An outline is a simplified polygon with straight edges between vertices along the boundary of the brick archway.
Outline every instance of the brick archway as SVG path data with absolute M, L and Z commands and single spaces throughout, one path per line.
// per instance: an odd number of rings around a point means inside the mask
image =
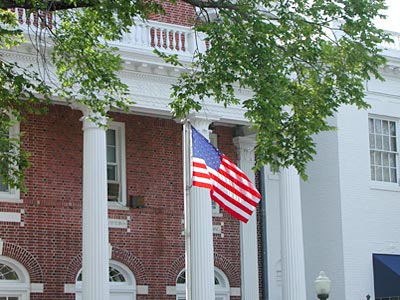
M 26 268 L 29 273 L 31 283 L 43 283 L 43 276 L 42 269 L 39 263 L 35 257 L 27 250 L 15 244 L 4 241 L 3 240 L 2 255 L 14 259 L 20 263 Z

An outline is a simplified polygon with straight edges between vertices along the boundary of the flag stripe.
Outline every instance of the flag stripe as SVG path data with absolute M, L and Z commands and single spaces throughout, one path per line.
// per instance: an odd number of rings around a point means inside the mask
M 211 199 L 219 204 L 226 211 L 236 218 L 246 223 L 255 209 L 261 198 L 260 194 L 244 172 L 239 169 L 233 162 L 212 145 L 196 130 L 192 126 L 192 184 L 196 186 L 210 189 L 210 195 Z
M 211 176 L 213 180 L 213 188 L 221 192 L 218 193 L 225 195 L 225 198 L 230 200 L 232 202 L 237 202 L 240 207 L 248 207 L 246 208 L 251 209 L 256 205 L 255 201 L 249 201 L 249 199 L 247 199 L 239 192 L 230 186 L 226 184 L 226 182 L 220 180 L 219 176 L 218 175 L 216 176 L 211 173 Z
M 236 218 L 242 221 L 247 223 L 247 222 L 250 217 L 250 215 L 245 213 L 242 211 L 237 209 L 237 207 L 224 199 L 223 197 L 219 198 L 217 194 L 211 194 L 211 196 L 212 200 L 213 200 L 220 205 L 221 208 L 225 210 Z
M 256 206 L 258 202 L 256 197 L 256 201 L 254 201 L 254 197 L 250 198 L 239 188 L 237 188 L 233 182 L 224 180 L 219 176 L 212 176 L 212 178 L 210 178 L 220 185 L 225 189 L 236 195 L 241 198 L 248 203 L 253 206 Z
M 251 183 L 250 187 L 247 186 L 243 187 L 243 184 L 240 183 L 236 180 L 232 180 L 232 178 L 231 177 L 226 175 L 224 171 L 218 170 L 220 171 L 216 174 L 218 178 L 212 178 L 225 187 L 225 188 L 230 190 L 239 196 L 244 199 L 252 205 L 256 206 L 259 201 L 260 196 L 258 193 L 254 195 L 247 190 L 250 188 L 255 188 Z
M 221 168 L 223 170 L 226 172 L 225 176 L 229 177 L 235 184 L 239 186 L 255 197 L 260 197 L 260 195 L 246 175 L 235 165 L 224 155 L 223 156 Z

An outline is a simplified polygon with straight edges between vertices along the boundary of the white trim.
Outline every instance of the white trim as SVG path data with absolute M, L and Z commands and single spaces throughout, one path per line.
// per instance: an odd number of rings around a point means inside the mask
M 389 191 L 400 192 L 400 188 L 399 184 L 395 183 L 384 182 L 374 181 L 371 178 L 370 188 L 374 190 L 382 190 Z
M 20 190 L 15 188 L 11 188 L 13 189 L 10 189 L 6 192 L 0 191 L 0 202 L 20 203 L 24 202 L 20 199 Z M 9 133 L 10 137 L 17 137 L 20 132 L 20 126 L 19 122 L 17 122 L 10 128 Z
M 166 295 L 176 295 L 176 286 L 166 286 Z
M 214 275 L 220 283 L 219 285 L 215 285 L 215 294 L 218 299 L 225 300 L 229 300 L 231 295 L 231 289 L 230 287 L 228 278 L 223 271 L 216 267 L 214 267 Z M 186 284 L 176 284 L 175 289 L 172 289 L 175 287 L 171 286 L 167 286 L 166 289 L 167 295 L 176 295 L 176 300 L 186 299 L 185 290 L 186 290 L 185 285 Z M 183 269 L 178 273 L 177 280 L 180 275 L 185 269 Z M 238 288 L 239 290 L 239 296 L 240 294 L 240 288 Z M 237 291 L 234 292 L 237 293 Z
M 241 288 L 239 287 L 231 287 L 230 290 L 230 295 L 233 296 L 241 296 Z
M 43 293 L 44 291 L 44 284 L 42 283 L 31 283 L 30 287 L 31 291 L 31 293 Z
M 119 262 L 114 260 L 110 260 L 109 266 L 114 268 L 118 270 L 123 275 L 126 280 L 125 282 L 110 282 L 110 294 L 114 293 L 116 294 L 120 293 L 124 293 L 132 295 L 132 299 L 136 299 L 136 295 L 140 293 L 141 294 L 148 294 L 148 286 L 143 285 L 139 286 L 136 285 L 136 280 L 133 273 L 128 267 L 123 264 Z M 82 299 L 82 282 L 77 280 L 75 284 L 64 284 L 64 293 L 75 293 L 76 295 L 75 299 Z M 76 276 L 76 281 L 82 271 L 82 268 Z
M 127 202 L 127 198 L 126 173 L 126 153 L 125 130 L 125 123 L 119 122 L 109 121 L 108 123 L 109 129 L 115 130 L 116 132 L 117 159 L 118 161 L 119 170 L 118 170 L 120 178 L 119 179 L 121 191 L 120 200 L 117 202 L 108 202 L 109 209 L 128 209 L 126 206 Z
M 0 256 L 0 263 L 4 263 L 13 269 L 17 274 L 20 280 L 0 280 L 0 294 L 5 292 L 16 296 L 21 297 L 20 300 L 25 300 L 29 299 L 30 291 L 30 277 L 28 272 L 24 266 L 17 261 L 11 258 L 3 256 Z
M 149 289 L 148 285 L 138 285 L 136 286 L 137 294 L 140 295 L 148 295 L 149 291 Z
M 76 285 L 74 284 L 64 284 L 64 293 L 75 293 L 76 291 Z
M 11 212 L 0 212 L 0 222 L 13 222 L 20 223 L 21 221 L 21 213 Z
M 373 180 L 370 172 L 369 176 L 371 189 L 383 190 L 394 191 L 400 191 L 400 134 L 399 136 L 400 128 L 400 123 L 399 118 L 395 118 L 395 117 L 376 114 L 369 114 L 368 117 L 368 143 L 369 141 L 368 148 L 370 154 L 371 148 L 369 137 L 371 133 L 369 127 L 369 121 L 370 119 L 383 121 L 394 122 L 395 124 L 396 136 L 395 134 L 396 142 L 396 150 L 395 154 L 396 154 L 395 158 L 396 164 L 396 176 L 397 182 L 391 182 L 385 181 Z M 371 158 L 369 154 L 369 164 L 371 168 Z M 381 150 L 381 152 L 387 153 L 392 151 Z

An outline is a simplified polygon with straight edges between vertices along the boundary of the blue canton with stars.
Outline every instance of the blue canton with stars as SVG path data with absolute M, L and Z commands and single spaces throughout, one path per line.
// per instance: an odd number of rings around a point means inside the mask
M 201 134 L 192 126 L 192 143 L 193 157 L 195 157 L 203 159 L 208 167 L 210 167 L 217 171 L 218 171 L 221 163 L 221 159 L 222 153 L 216 148 Z

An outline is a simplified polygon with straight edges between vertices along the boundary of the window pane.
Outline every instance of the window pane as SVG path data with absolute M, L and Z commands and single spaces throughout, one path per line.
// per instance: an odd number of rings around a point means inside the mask
M 370 151 L 370 164 L 373 165 L 375 164 L 374 153 L 374 151 Z
M 389 122 L 387 121 L 382 121 L 382 130 L 383 134 L 388 135 L 389 135 Z
M 382 136 L 380 135 L 376 135 L 375 139 L 376 137 L 375 143 L 376 141 L 376 149 L 382 149 Z
M 381 134 L 382 132 L 381 124 L 381 120 L 376 119 L 374 120 L 375 122 L 375 131 L 377 134 Z
M 376 167 L 376 180 L 378 181 L 382 181 L 382 168 L 380 167 Z
M 371 179 L 374 180 L 376 179 L 375 172 L 375 167 L 373 166 L 371 166 Z
M 391 140 L 391 144 L 390 151 L 397 151 L 396 138 L 397 137 L 393 137 L 389 140 Z
M 110 163 L 110 162 L 112 163 L 116 163 L 116 148 L 112 146 L 107 146 L 107 162 Z
M 392 168 L 390 169 L 391 175 L 390 174 L 391 178 L 391 182 L 397 183 L 395 182 L 397 182 L 397 178 L 396 169 Z
M 214 282 L 215 285 L 220 285 L 220 283 L 217 277 L 215 277 Z
M 185 271 L 182 271 L 179 275 L 176 282 L 178 284 L 185 284 L 186 282 L 186 276 Z
M 116 143 L 116 131 L 112 129 L 108 129 L 106 133 L 106 144 L 109 145 L 114 145 L 115 147 Z
M 369 131 L 370 133 L 374 133 L 374 119 L 370 118 L 369 119 Z
M 383 149 L 387 151 L 390 151 L 389 138 L 388 136 L 383 136 Z
M 117 166 L 109 165 L 107 165 L 107 180 L 111 180 L 115 181 L 118 180 L 117 173 Z
M 381 155 L 381 153 L 376 151 L 375 154 L 375 164 L 379 166 L 383 165 L 382 164 Z
M 383 166 L 389 166 L 389 153 L 382 153 L 382 162 Z
M 0 280 L 18 280 L 19 278 L 16 272 L 9 266 L 4 264 L 0 264 Z
M 383 181 L 388 182 L 390 182 L 390 169 L 388 167 L 384 167 L 383 169 L 382 167 L 383 173 Z
M 126 280 L 124 276 L 122 275 L 120 271 L 112 267 L 109 267 L 109 281 L 112 282 L 125 282 Z
M 369 139 L 370 149 L 374 149 L 375 147 L 375 135 L 373 134 L 369 134 Z
M 390 134 L 391 136 L 395 136 L 396 134 L 396 126 L 395 122 L 390 122 Z
M 396 154 L 391 154 L 390 153 L 389 158 L 390 167 L 395 168 L 396 168 Z

